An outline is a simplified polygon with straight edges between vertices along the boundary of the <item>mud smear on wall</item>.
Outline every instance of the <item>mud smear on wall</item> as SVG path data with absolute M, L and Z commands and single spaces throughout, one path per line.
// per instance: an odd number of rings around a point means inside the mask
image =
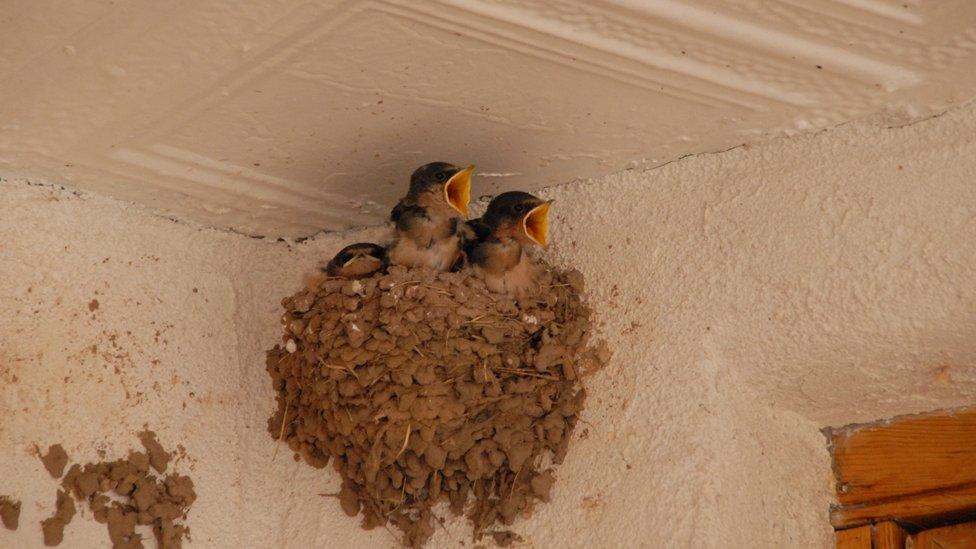
M 126 459 L 71 465 L 61 482 L 62 489 L 58 490 L 54 514 L 41 522 L 45 546 L 57 546 L 64 540 L 64 528 L 76 515 L 75 501 L 86 503 L 96 521 L 105 524 L 114 549 L 135 549 L 144 547 L 141 535 L 136 532 L 137 525 L 151 526 L 159 548 L 181 548 L 183 538 L 188 536 L 189 529 L 183 524 L 190 507 L 196 499 L 193 483 L 189 477 L 174 472 L 158 478 L 151 470 L 163 475 L 173 454 L 166 451 L 158 441 L 154 432 L 147 430 L 138 435 L 146 452 L 130 451 Z M 54 478 L 60 478 L 69 459 L 61 444 L 51 445 L 47 453 L 39 456 L 45 467 Z M 4 498 L 0 498 L 0 510 L 5 526 L 15 530 L 19 516 L 20 502 L 15 504 Z
M 19 525 L 19 519 L 21 508 L 21 502 L 14 500 L 8 496 L 0 496 L 0 521 L 2 521 L 4 527 L 10 530 L 16 530 Z
M 56 444 L 50 446 L 46 454 L 41 455 L 40 458 L 45 468 L 54 479 L 61 478 L 64 472 L 64 469 L 68 462 L 68 456 L 66 452 L 60 444 Z

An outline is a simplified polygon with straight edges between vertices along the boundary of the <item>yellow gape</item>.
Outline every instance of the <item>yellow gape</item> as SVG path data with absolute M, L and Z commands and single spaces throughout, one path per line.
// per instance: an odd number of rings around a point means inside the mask
M 545 248 L 548 244 L 547 240 L 548 230 L 548 215 L 552 201 L 548 201 L 529 211 L 525 216 L 522 223 L 524 232 L 528 238 Z
M 471 178 L 475 167 L 472 165 L 460 171 L 453 176 L 445 183 L 444 188 L 445 197 L 448 203 L 464 217 L 468 217 L 468 207 L 470 199 Z

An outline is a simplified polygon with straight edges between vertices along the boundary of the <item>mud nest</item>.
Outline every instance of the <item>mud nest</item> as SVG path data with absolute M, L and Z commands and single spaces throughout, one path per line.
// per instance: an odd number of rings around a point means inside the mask
M 392 267 L 388 273 L 361 280 L 321 279 L 310 281 L 306 289 L 284 300 L 283 342 L 267 353 L 267 365 L 277 396 L 277 410 L 269 420 L 269 432 L 314 467 L 325 467 L 330 459 L 344 481 L 337 496 L 342 509 L 352 517 L 362 512 L 362 525 L 367 529 L 391 524 L 402 530 L 405 545 L 420 546 L 434 533 L 434 506 L 443 500 L 456 515 L 465 514 L 473 524 L 475 541 L 491 534 L 500 545 L 518 538 L 506 527 L 548 497 L 554 481 L 552 465 L 562 462 L 586 397 L 581 379 L 610 359 L 605 344 L 589 345 L 591 327 L 590 312 L 581 299 L 583 276 L 578 272 L 545 270 L 538 294 L 518 301 L 488 291 L 481 281 L 465 273 L 447 273 Z

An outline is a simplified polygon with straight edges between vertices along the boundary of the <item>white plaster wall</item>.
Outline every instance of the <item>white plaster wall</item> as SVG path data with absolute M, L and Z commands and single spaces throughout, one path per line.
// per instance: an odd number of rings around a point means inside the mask
M 556 201 L 552 259 L 582 269 L 605 333 L 616 353 L 611 365 L 589 381 L 590 403 L 573 448 L 559 473 L 553 502 L 514 527 L 534 546 L 829 547 L 830 467 L 820 427 L 976 402 L 976 107 L 969 105 L 931 119 L 892 129 L 880 118 L 811 135 L 689 158 L 646 172 L 631 171 L 578 185 L 547 189 Z M 191 473 L 201 494 L 189 517 L 195 545 L 210 547 L 392 546 L 395 540 L 383 529 L 365 532 L 320 493 L 336 490 L 335 476 L 293 463 L 288 451 L 275 451 L 264 425 L 273 404 L 261 352 L 279 339 L 278 300 L 301 285 L 301 277 L 348 241 L 381 237 L 385 229 L 322 235 L 298 244 L 254 239 L 166 220 L 133 205 L 10 179 L 0 184 L 0 466 L 0 491 L 25 500 L 20 531 L 0 531 L 0 546 L 33 547 L 41 540 L 37 522 L 53 508 L 54 486 L 29 448 L 62 441 L 74 459 L 94 459 L 99 448 L 114 456 L 138 443 L 131 434 L 148 422 L 168 448 L 183 443 L 190 458 L 177 465 Z M 84 513 L 67 528 L 65 547 L 105 546 L 108 535 Z M 461 523 L 436 532 L 432 546 L 454 546 L 468 534 Z M 87 308 L 93 297 L 101 304 L 93 314 Z

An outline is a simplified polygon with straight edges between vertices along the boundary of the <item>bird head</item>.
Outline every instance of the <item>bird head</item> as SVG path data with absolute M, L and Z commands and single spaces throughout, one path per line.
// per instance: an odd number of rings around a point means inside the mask
M 528 193 L 517 191 L 510 191 L 496 196 L 490 203 L 482 219 L 488 225 L 495 236 L 504 237 L 511 237 L 521 242 L 532 242 L 546 248 L 548 244 L 548 216 L 552 201 L 543 200 Z
M 371 243 L 357 243 L 348 246 L 339 251 L 328 264 L 325 269 L 326 275 L 347 278 L 356 278 L 369 275 L 383 268 L 386 262 L 386 250 L 381 246 Z
M 422 166 L 413 172 L 410 183 L 410 194 L 419 198 L 426 195 L 438 203 L 444 203 L 463 216 L 467 217 L 470 198 L 471 179 L 474 169 L 473 165 L 463 169 L 454 165 L 443 162 L 434 162 Z

